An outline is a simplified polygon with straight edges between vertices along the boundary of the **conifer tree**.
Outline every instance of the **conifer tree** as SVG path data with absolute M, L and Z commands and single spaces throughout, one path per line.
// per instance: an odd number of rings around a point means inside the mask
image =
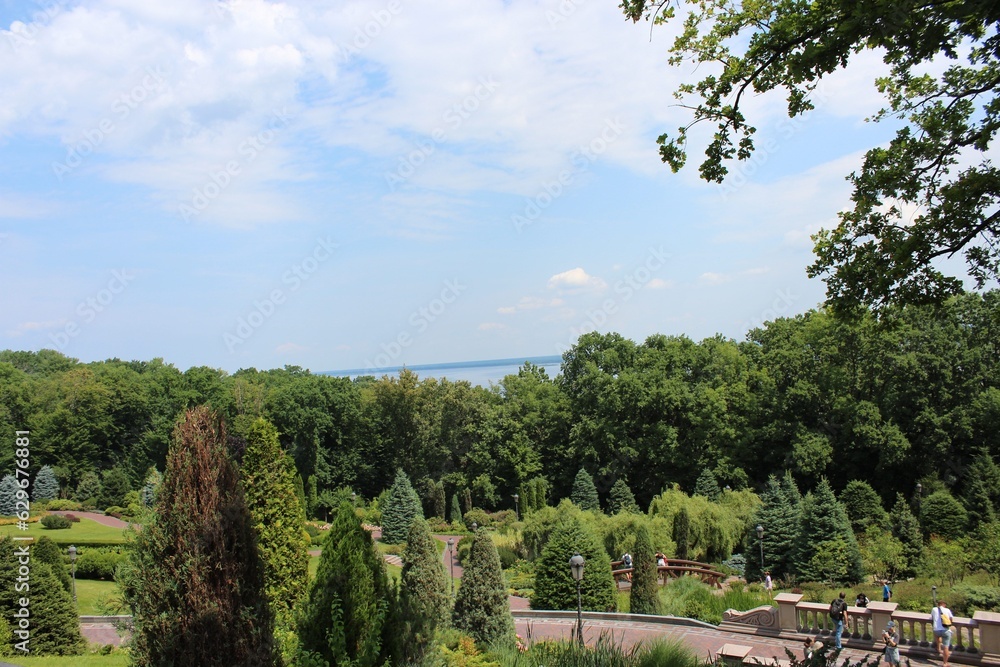
M 452 615 L 453 625 L 471 636 L 480 644 L 509 643 L 514 639 L 514 623 L 510 611 L 507 592 L 498 555 L 492 540 L 482 529 L 474 535 L 467 566 L 464 570 L 460 586 L 458 590 Z
M 585 469 L 581 468 L 575 478 L 572 489 L 571 496 L 572 502 L 580 508 L 586 510 L 600 511 L 600 505 L 598 492 L 591 476 Z
M 633 573 L 630 594 L 630 613 L 637 614 L 659 614 L 659 589 L 657 567 L 654 550 L 648 528 L 644 525 L 640 525 L 637 530 L 635 544 L 633 552 Z
M 5 516 L 14 516 L 17 512 L 17 493 L 20 488 L 14 476 L 8 473 L 0 482 L 0 515 Z
M 63 552 L 60 548 L 52 539 L 47 536 L 43 536 L 31 546 L 31 554 L 32 562 L 38 561 L 47 563 L 52 569 L 53 573 L 59 580 L 67 592 L 72 592 L 72 581 L 70 573 L 63 558 Z
M 131 484 L 125 471 L 120 466 L 116 466 L 107 470 L 102 474 L 101 485 L 101 490 L 98 500 L 98 504 L 102 509 L 114 506 L 122 506 L 124 502 L 124 497 L 131 490 Z
M 274 659 L 271 612 L 264 591 L 263 570 L 237 470 L 228 455 L 226 432 L 219 418 L 203 406 L 187 412 L 183 422 L 175 429 L 152 521 L 139 530 L 125 566 L 119 570 L 119 586 L 133 616 L 132 657 L 136 664 L 155 667 L 171 665 L 227 666 L 236 664 L 254 667 L 270 666 Z
M 305 486 L 301 475 L 294 471 L 294 460 L 293 463 L 293 469 L 294 475 L 293 479 L 294 491 L 297 498 L 303 510 L 303 516 L 307 519 L 307 499 L 305 491 Z
M 707 498 L 713 502 L 717 501 L 721 495 L 721 491 L 714 473 L 709 468 L 704 468 L 701 472 L 696 482 L 694 493 L 693 495 L 698 495 Z
M 411 526 L 403 556 L 400 593 L 400 617 L 402 621 L 403 657 L 408 663 L 419 664 L 439 625 L 446 623 L 450 614 L 450 599 L 447 576 L 426 522 L 418 517 Z
M 81 655 L 87 646 L 80 632 L 79 619 L 73 599 L 47 562 L 33 559 L 30 565 L 30 608 L 30 641 L 20 646 L 37 655 Z M 0 615 L 18 626 L 14 614 L 21 610 L 20 600 L 26 593 L 15 589 L 19 575 L 18 550 L 24 547 L 23 543 L 17 545 L 7 536 L 0 539 Z M 14 634 L 11 640 L 16 655 L 25 655 L 16 646 L 25 640 Z
M 864 575 L 861 554 L 844 507 L 837 501 L 827 480 L 822 478 L 816 488 L 803 499 L 799 533 L 795 549 L 794 569 L 799 578 L 806 581 L 842 581 L 847 584 L 860 581 Z
M 610 490 L 608 503 L 609 513 L 613 515 L 620 512 L 637 513 L 638 509 L 634 496 L 632 492 L 624 478 L 618 478 Z
M 682 506 L 674 516 L 673 529 L 673 536 L 676 546 L 676 558 L 683 560 L 688 560 L 689 554 L 688 550 L 690 538 L 690 517 L 686 506 Z
M 155 466 L 149 468 L 142 488 L 140 492 L 140 497 L 142 504 L 146 507 L 153 507 L 155 503 L 157 493 L 162 483 L 162 476 Z
M 910 509 L 910 505 L 902 494 L 897 494 L 897 499 L 890 513 L 892 535 L 903 544 L 903 553 L 907 562 L 906 574 L 910 575 L 914 573 L 914 565 L 919 562 L 923 547 L 923 540 L 919 522 Z
M 445 516 L 445 511 L 446 507 L 445 502 L 446 497 L 443 483 L 440 481 L 434 483 L 433 504 L 434 512 L 433 516 L 438 517 L 443 519 Z
M 990 491 L 984 475 L 971 474 L 968 478 L 963 499 L 963 504 L 967 513 L 970 531 L 977 531 L 981 525 L 991 523 L 996 520 L 996 514 L 990 496 Z
M 866 482 L 862 480 L 851 480 L 840 494 L 840 501 L 844 506 L 855 534 L 862 535 L 866 532 L 869 526 L 874 526 L 882 530 L 889 530 L 889 516 L 882 506 L 881 499 L 873 488 Z
M 752 518 L 747 536 L 746 563 L 745 577 L 749 580 L 760 580 L 764 578 L 763 567 L 767 568 L 774 578 L 782 578 L 791 572 L 792 563 L 791 557 L 797 542 L 800 521 L 798 507 L 791 503 L 791 499 L 798 497 L 797 488 L 789 475 L 782 484 L 772 474 L 761 496 L 762 503 Z M 763 544 L 766 564 L 760 564 L 760 545 L 756 530 L 757 524 L 764 528 Z
M 948 491 L 942 490 L 931 494 L 922 501 L 920 523 L 925 533 L 953 540 L 957 539 L 964 535 L 967 522 L 967 517 L 964 507 Z
M 77 501 L 82 502 L 90 500 L 97 501 L 101 494 L 102 488 L 99 476 L 94 471 L 89 471 L 82 474 L 75 490 L 75 497 Z
M 452 523 L 461 523 L 463 517 L 459 503 L 458 493 L 452 495 L 451 500 L 449 520 Z
M 51 467 L 46 464 L 40 468 L 35 477 L 32 489 L 32 501 L 44 501 L 53 499 L 58 496 L 59 488 L 59 484 Z
M 463 515 L 473 510 L 472 495 L 471 490 L 467 487 L 462 490 L 462 506 L 463 510 L 462 517 Z
M 377 551 L 369 533 L 363 528 L 350 503 L 346 502 L 340 504 L 331 526 L 298 628 L 301 652 L 323 661 L 318 664 L 374 667 L 391 658 L 388 637 L 391 627 L 388 623 L 390 607 L 395 603 L 393 591 L 389 584 L 383 559 Z
M 305 504 L 307 518 L 316 518 L 318 514 L 318 489 L 316 477 L 313 474 L 306 479 L 306 506 Z
M 276 628 L 283 630 L 292 628 L 292 611 L 306 593 L 308 582 L 308 546 L 303 529 L 305 518 L 304 508 L 296 489 L 295 479 L 302 480 L 296 473 L 293 461 L 280 445 L 276 428 L 263 418 L 256 418 L 246 430 L 245 438 L 247 443 L 241 470 L 247 505 L 257 540 L 257 546 L 264 568 L 265 592 L 274 615 Z
M 611 572 L 610 560 L 606 551 L 595 536 L 586 529 L 576 516 L 564 518 L 553 529 L 536 565 L 535 589 L 531 602 L 532 609 L 575 609 L 577 605 L 577 586 L 568 563 L 577 552 L 585 558 L 585 570 L 581 588 L 582 607 L 586 610 L 603 612 L 615 610 L 617 590 Z
M 385 506 L 382 510 L 382 540 L 389 544 L 399 544 L 406 540 L 411 525 L 416 517 L 423 518 L 421 503 L 408 478 L 403 471 L 399 469 L 385 502 Z

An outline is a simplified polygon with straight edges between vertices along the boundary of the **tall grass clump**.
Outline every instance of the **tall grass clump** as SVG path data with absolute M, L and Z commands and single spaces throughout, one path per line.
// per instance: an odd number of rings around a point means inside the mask
M 772 601 L 764 594 L 750 590 L 730 590 L 721 595 L 716 595 L 710 587 L 694 577 L 682 577 L 661 588 L 660 599 L 663 614 L 688 617 L 715 624 L 721 623 L 723 614 L 727 609 L 734 609 L 738 611 L 746 611 L 764 605 L 773 605 Z
M 689 649 L 679 642 L 660 639 L 642 643 L 626 648 L 603 633 L 594 646 L 581 647 L 576 641 L 540 642 L 531 646 L 524 652 L 507 647 L 490 650 L 488 657 L 502 667 L 536 667 L 541 664 L 550 667 L 700 667 L 704 664 Z

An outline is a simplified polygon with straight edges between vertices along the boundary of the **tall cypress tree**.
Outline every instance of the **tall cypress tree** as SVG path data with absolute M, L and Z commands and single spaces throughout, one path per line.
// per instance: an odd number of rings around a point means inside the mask
M 407 663 L 419 664 L 424 653 L 433 637 L 436 628 L 447 621 L 450 611 L 450 600 L 447 576 L 426 522 L 418 517 L 411 526 L 403 556 L 400 595 L 400 616 L 402 620 L 403 656 Z
M 46 464 L 40 468 L 35 477 L 32 489 L 32 500 L 37 501 L 51 500 L 57 497 L 59 490 L 59 484 L 51 467 Z
M 697 479 L 693 495 L 699 495 L 713 501 L 717 501 L 721 495 L 721 490 L 714 474 L 709 468 L 704 468 Z
M 577 474 L 574 481 L 571 493 L 571 499 L 573 503 L 582 509 L 589 510 L 600 511 L 600 505 L 598 492 L 591 476 L 585 469 L 581 468 Z
M 638 507 L 635 500 L 634 495 L 624 478 L 620 478 L 616 480 L 609 493 L 608 509 L 610 514 L 616 514 L 620 512 L 627 512 L 634 513 L 638 512 Z
M 247 504 L 257 539 L 257 545 L 264 567 L 265 592 L 275 618 L 276 627 L 282 630 L 292 629 L 292 611 L 306 593 L 308 582 L 308 545 L 303 530 L 306 514 L 299 494 L 301 479 L 296 473 L 293 461 L 282 448 L 279 442 L 277 428 L 262 418 L 256 418 L 245 432 L 247 445 L 243 458 L 241 471 Z
M 319 664 L 372 667 L 390 659 L 390 643 L 387 639 L 389 611 L 395 600 L 387 578 L 384 562 L 376 549 L 369 533 L 363 528 L 350 503 L 345 501 L 339 507 L 329 532 L 298 628 L 301 651 L 325 662 Z
M 423 518 L 421 503 L 408 478 L 400 468 L 396 474 L 395 480 L 386 499 L 385 507 L 382 511 L 382 541 L 391 544 L 399 544 L 406 540 L 410 527 L 416 517 Z
M 676 558 L 683 560 L 687 560 L 689 556 L 690 526 L 690 517 L 686 506 L 682 506 L 674 516 L 673 529 L 673 538 L 676 544 Z
M 535 589 L 531 602 L 532 609 L 575 609 L 577 605 L 577 586 L 569 566 L 570 559 L 578 552 L 585 560 L 585 572 L 581 585 L 582 609 L 602 612 L 615 610 L 617 591 L 611 572 L 610 560 L 606 551 L 595 536 L 586 529 L 577 517 L 568 517 L 560 521 L 553 529 L 536 565 Z
M 630 613 L 639 614 L 659 614 L 659 587 L 655 554 L 648 528 L 644 525 L 640 525 L 637 530 L 633 558 L 633 574 L 630 595 Z
M 451 500 L 449 520 L 452 523 L 462 523 L 463 517 L 459 503 L 458 493 L 452 494 Z
M 474 536 L 469 557 L 469 564 L 464 570 L 460 586 L 457 593 L 452 616 L 454 626 L 470 635 L 478 642 L 485 644 L 513 641 L 515 632 L 502 571 L 496 548 L 488 534 L 480 529 Z
M 790 477 L 786 477 L 784 485 L 771 475 L 761 496 L 762 503 L 753 516 L 747 537 L 746 564 L 745 574 L 748 580 L 758 580 L 764 577 L 763 568 L 767 568 L 774 578 L 782 578 L 791 572 L 791 558 L 797 543 L 800 524 L 798 507 L 792 504 L 791 500 L 798 497 L 797 489 Z M 764 529 L 763 543 L 765 564 L 760 563 L 760 541 L 755 531 L 758 524 Z
M 799 534 L 795 550 L 794 569 L 801 579 L 809 581 L 842 580 L 846 583 L 860 582 L 864 575 L 860 551 L 844 507 L 836 498 L 827 480 L 822 478 L 814 491 L 808 494 L 803 500 Z
M 237 470 L 228 456 L 224 426 L 216 415 L 201 406 L 189 411 L 175 430 L 153 520 L 138 533 L 119 582 L 124 600 L 131 607 L 134 623 L 132 653 L 135 663 L 155 667 L 173 665 L 227 666 L 235 664 L 265 667 L 274 663 L 272 616 L 264 591 L 263 569 Z
M 433 502 L 434 510 L 433 516 L 444 519 L 446 507 L 445 500 L 446 497 L 443 482 L 439 481 L 434 484 Z

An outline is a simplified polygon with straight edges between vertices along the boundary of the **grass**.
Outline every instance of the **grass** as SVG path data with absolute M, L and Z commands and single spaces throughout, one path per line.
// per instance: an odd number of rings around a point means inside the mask
M 102 615 L 106 612 L 101 607 L 101 601 L 110 601 L 117 597 L 118 591 L 117 583 L 110 581 L 85 580 L 77 579 L 76 586 L 79 615 Z
M 128 667 L 128 655 L 122 651 L 109 655 L 102 655 L 90 654 L 78 656 L 31 656 L 23 657 L 17 656 L 0 658 L 0 660 L 8 663 L 25 667 Z
M 501 667 L 533 667 L 540 665 L 555 667 L 701 667 L 705 664 L 688 648 L 678 641 L 658 639 L 627 648 L 606 635 L 602 635 L 594 646 L 581 647 L 575 641 L 546 641 L 535 643 L 522 652 L 510 647 L 491 649 L 485 657 L 495 661 Z M 454 653 L 461 653 L 462 645 L 455 648 Z
M 43 528 L 40 522 L 28 524 L 29 528 L 25 531 L 18 529 L 17 525 L 8 525 L 0 526 L 0 537 L 6 536 L 33 537 L 37 539 L 45 535 L 60 545 L 83 545 L 96 543 L 103 544 L 119 544 L 124 543 L 126 539 L 123 529 L 104 526 L 91 519 L 81 517 L 80 522 L 71 524 L 71 528 L 54 530 Z

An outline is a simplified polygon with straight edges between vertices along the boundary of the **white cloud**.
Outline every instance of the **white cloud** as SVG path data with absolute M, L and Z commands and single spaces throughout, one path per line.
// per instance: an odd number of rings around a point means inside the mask
M 599 291 L 605 289 L 607 285 L 601 278 L 589 275 L 583 268 L 578 267 L 555 275 L 550 278 L 548 282 L 548 288 L 569 291 Z
M 727 274 L 712 272 L 705 272 L 699 277 L 699 281 L 704 284 L 711 286 L 721 285 L 731 281 L 733 277 Z
M 8 331 L 8 335 L 13 336 L 19 336 L 29 332 L 49 330 L 63 326 L 67 320 L 55 320 L 53 321 L 33 321 L 23 322 L 19 324 L 12 330 Z
M 302 352 L 307 350 L 308 348 L 292 342 L 286 342 L 275 347 L 275 352 L 279 354 L 284 354 Z
M 497 330 L 508 329 L 507 325 L 501 323 L 491 322 L 485 322 L 478 325 L 478 330 L 484 331 Z
M 516 305 L 512 306 L 499 307 L 497 310 L 498 314 L 510 315 L 520 311 L 546 309 L 555 309 L 564 305 L 564 300 L 560 298 L 546 298 L 530 296 L 525 296 L 520 299 Z
M 645 286 L 646 288 L 651 289 L 668 289 L 674 286 L 674 282 L 671 280 L 666 280 L 659 278 L 652 278 Z

